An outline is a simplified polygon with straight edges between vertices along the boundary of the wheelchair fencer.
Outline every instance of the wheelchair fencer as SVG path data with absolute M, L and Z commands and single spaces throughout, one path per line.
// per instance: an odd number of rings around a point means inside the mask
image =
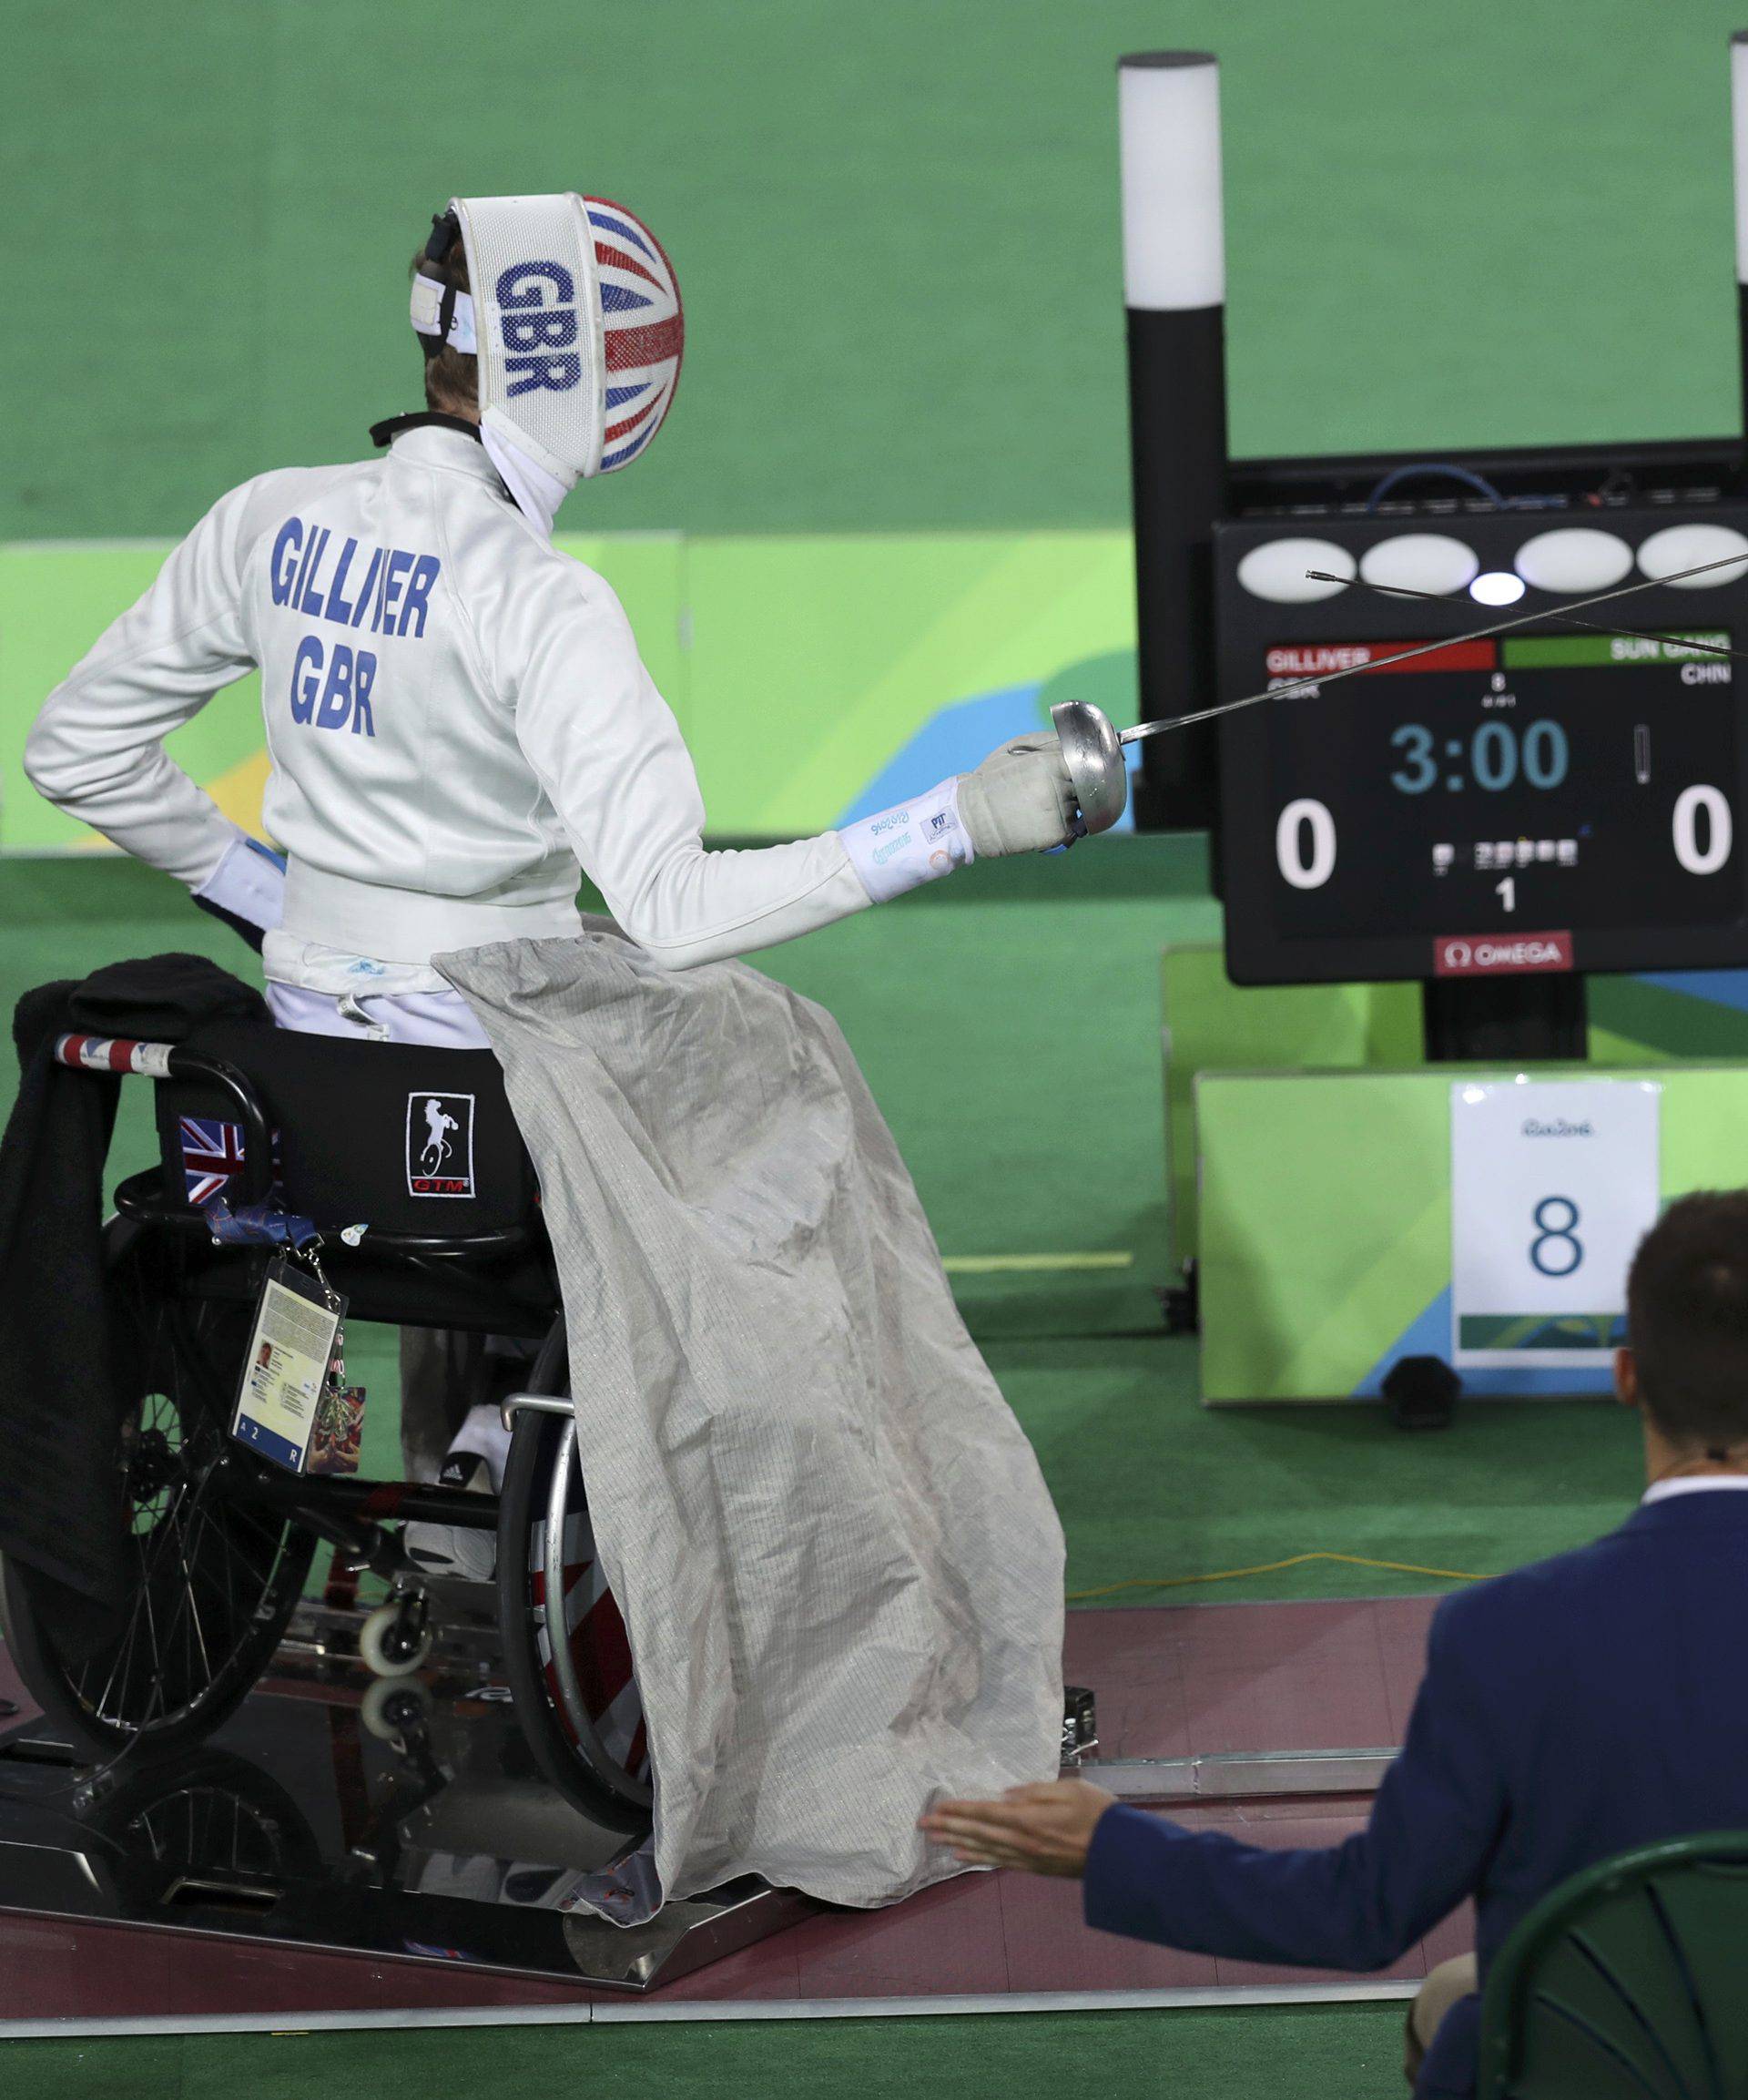
M 622 1617 L 598 1567 L 577 1452 L 563 1310 L 534 1174 L 491 1052 L 338 1041 L 246 1021 L 204 1026 L 197 1046 L 59 1037 L 54 1055 L 70 1068 L 146 1075 L 155 1083 L 159 1161 L 119 1184 L 103 1237 L 104 1287 L 116 1376 L 116 1517 L 134 1579 L 129 1601 L 95 1650 L 68 1656 L 57 1643 L 51 1587 L 19 1560 L 0 1561 L 0 1618 L 14 1665 L 45 1713 L 98 1763 L 189 1748 L 218 1728 L 268 1668 L 306 1585 L 317 1544 L 387 1583 L 388 1599 L 361 1622 L 359 1655 L 380 1681 L 412 1677 L 426 1659 L 447 1586 L 407 1555 L 403 1527 L 425 1522 L 496 1533 L 496 1606 L 505 1679 L 518 1725 L 539 1771 L 583 1815 L 635 1840 L 650 1826 L 653 1795 L 647 1744 Z M 221 1244 L 207 1210 L 216 1178 L 234 1212 L 313 1220 L 318 1272 L 345 1299 L 348 1320 L 517 1339 L 529 1352 L 503 1409 L 513 1426 L 501 1493 L 287 1471 L 231 1434 L 264 1273 L 287 1250 L 266 1238 Z M 432 1174 L 432 1126 L 443 1139 Z

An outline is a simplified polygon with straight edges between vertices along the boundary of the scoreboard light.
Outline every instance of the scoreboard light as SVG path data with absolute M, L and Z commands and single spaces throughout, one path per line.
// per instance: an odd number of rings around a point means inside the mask
M 1491 607 L 1502 607 L 1515 604 L 1524 596 L 1526 588 L 1523 579 L 1514 573 L 1502 571 L 1489 571 L 1479 575 L 1469 586 L 1469 596 L 1479 603 Z
M 1742 718 L 1731 651 L 1748 645 L 1748 578 L 1699 594 L 1672 586 L 1646 589 L 1632 600 L 1632 636 L 1560 627 L 1560 595 L 1529 586 L 1505 566 L 1522 534 L 1521 520 L 1503 512 L 1461 520 L 1482 566 L 1470 593 L 1507 581 L 1544 618 L 1530 630 L 1462 640 L 1462 605 L 1388 598 L 1351 586 L 1319 600 L 1286 604 L 1245 585 L 1266 570 L 1255 555 L 1283 526 L 1254 520 L 1220 525 L 1214 533 L 1220 679 L 1225 692 L 1298 688 L 1221 719 L 1222 820 L 1217 845 L 1230 974 L 1237 983 L 1435 979 L 1457 974 L 1692 968 L 1739 964 L 1748 949 L 1748 892 L 1741 818 L 1748 800 L 1748 725 Z M 1359 566 L 1395 528 L 1383 519 L 1324 519 L 1317 528 Z M 1616 509 L 1610 525 L 1636 547 L 1670 525 L 1668 511 Z M 1712 523 L 1748 531 L 1748 505 L 1717 504 Z M 1451 633 L 1450 647 L 1394 665 L 1389 657 Z M 1357 668 L 1363 674 L 1308 693 L 1302 681 Z
M 1227 453 L 1225 334 L 1225 275 L 1218 65 L 1206 52 L 1157 51 L 1127 55 L 1118 66 L 1118 124 L 1137 607 L 1137 668 L 1141 714 L 1148 718 L 1184 711 L 1184 694 L 1205 695 L 1214 678 L 1209 525 L 1226 507 Z M 1213 729 L 1199 724 L 1144 747 L 1134 785 L 1137 822 L 1208 823 L 1213 817 Z

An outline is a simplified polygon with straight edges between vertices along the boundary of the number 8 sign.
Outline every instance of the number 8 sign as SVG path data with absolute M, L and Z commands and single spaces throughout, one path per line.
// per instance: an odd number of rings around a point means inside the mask
M 1659 1205 L 1659 1086 L 1638 1080 L 1469 1080 L 1454 1081 L 1451 1090 L 1451 1358 L 1458 1368 L 1601 1369 L 1624 1336 L 1626 1272 L 1639 1239 L 1655 1218 Z
M 1535 1206 L 1534 1221 L 1537 1230 L 1530 1249 L 1530 1263 L 1544 1276 L 1563 1277 L 1572 1275 L 1582 1262 L 1583 1249 L 1574 1229 L 1580 1222 L 1580 1208 L 1567 1196 L 1550 1196 Z M 1562 1208 L 1567 1215 L 1556 1223 L 1547 1214 Z

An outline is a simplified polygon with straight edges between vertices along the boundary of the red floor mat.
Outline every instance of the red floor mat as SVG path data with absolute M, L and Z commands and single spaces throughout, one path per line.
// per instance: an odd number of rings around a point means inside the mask
M 1432 1599 L 1119 1608 L 1070 1614 L 1066 1675 L 1096 1690 L 1103 1756 L 1130 1758 L 1240 1751 L 1384 1747 L 1397 1743 L 1421 1669 Z M 1354 1979 L 1214 1960 L 1087 1932 L 1075 1885 L 1011 1874 L 966 1876 L 883 1912 L 818 1916 L 648 1997 L 645 2004 L 937 1997 L 1306 1984 Z M 588 1990 L 467 1969 L 9 1914 L 0 1918 L 0 2020 L 307 2013 L 363 2010 L 588 2004 Z M 1368 1807 L 1364 1798 L 1198 1805 L 1182 1819 L 1269 1845 L 1334 1844 L 1360 1825 Z M 1435 1961 L 1470 1945 L 1469 1919 L 1460 1914 L 1379 1979 L 1416 1980 Z M 0 1695 L 21 1697 L 0 1656 Z

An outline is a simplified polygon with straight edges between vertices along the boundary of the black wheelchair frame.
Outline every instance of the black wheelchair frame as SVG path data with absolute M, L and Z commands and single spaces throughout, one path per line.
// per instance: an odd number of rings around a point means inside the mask
M 501 1495 L 410 1482 L 296 1474 L 275 1466 L 229 1433 L 254 1309 L 274 1246 L 221 1244 L 162 1162 L 121 1182 L 104 1239 L 113 1347 L 124 1387 L 117 1457 L 138 1583 L 131 1605 L 93 1652 L 71 1653 L 56 1626 L 50 1588 L 18 1562 L 0 1563 L 0 1615 L 15 1662 L 35 1698 L 81 1749 L 107 1763 L 189 1746 L 217 1729 L 266 1669 L 300 1596 L 318 1540 L 333 1545 L 339 1564 L 383 1577 L 390 1598 L 362 1623 L 360 1654 L 381 1679 L 413 1676 L 431 1649 L 433 1584 L 404 1554 L 397 1527 L 417 1520 L 497 1533 L 497 1616 L 512 1708 L 539 1769 L 581 1813 L 635 1840 L 648 1829 L 653 1798 L 646 1747 L 618 1609 L 597 1570 L 577 1449 L 556 1272 L 538 1211 L 523 1222 L 460 1235 L 366 1230 L 354 1245 L 326 1230 L 318 1244 L 323 1273 L 349 1300 L 349 1318 L 399 1326 L 471 1327 L 539 1341 L 532 1373 L 503 1406 L 513 1432 Z M 274 1197 L 273 1136 L 267 1109 L 250 1076 L 232 1063 L 178 1045 L 66 1035 L 54 1053 L 67 1067 L 197 1083 L 221 1095 L 243 1130 L 242 1158 L 227 1194 L 239 1208 Z

